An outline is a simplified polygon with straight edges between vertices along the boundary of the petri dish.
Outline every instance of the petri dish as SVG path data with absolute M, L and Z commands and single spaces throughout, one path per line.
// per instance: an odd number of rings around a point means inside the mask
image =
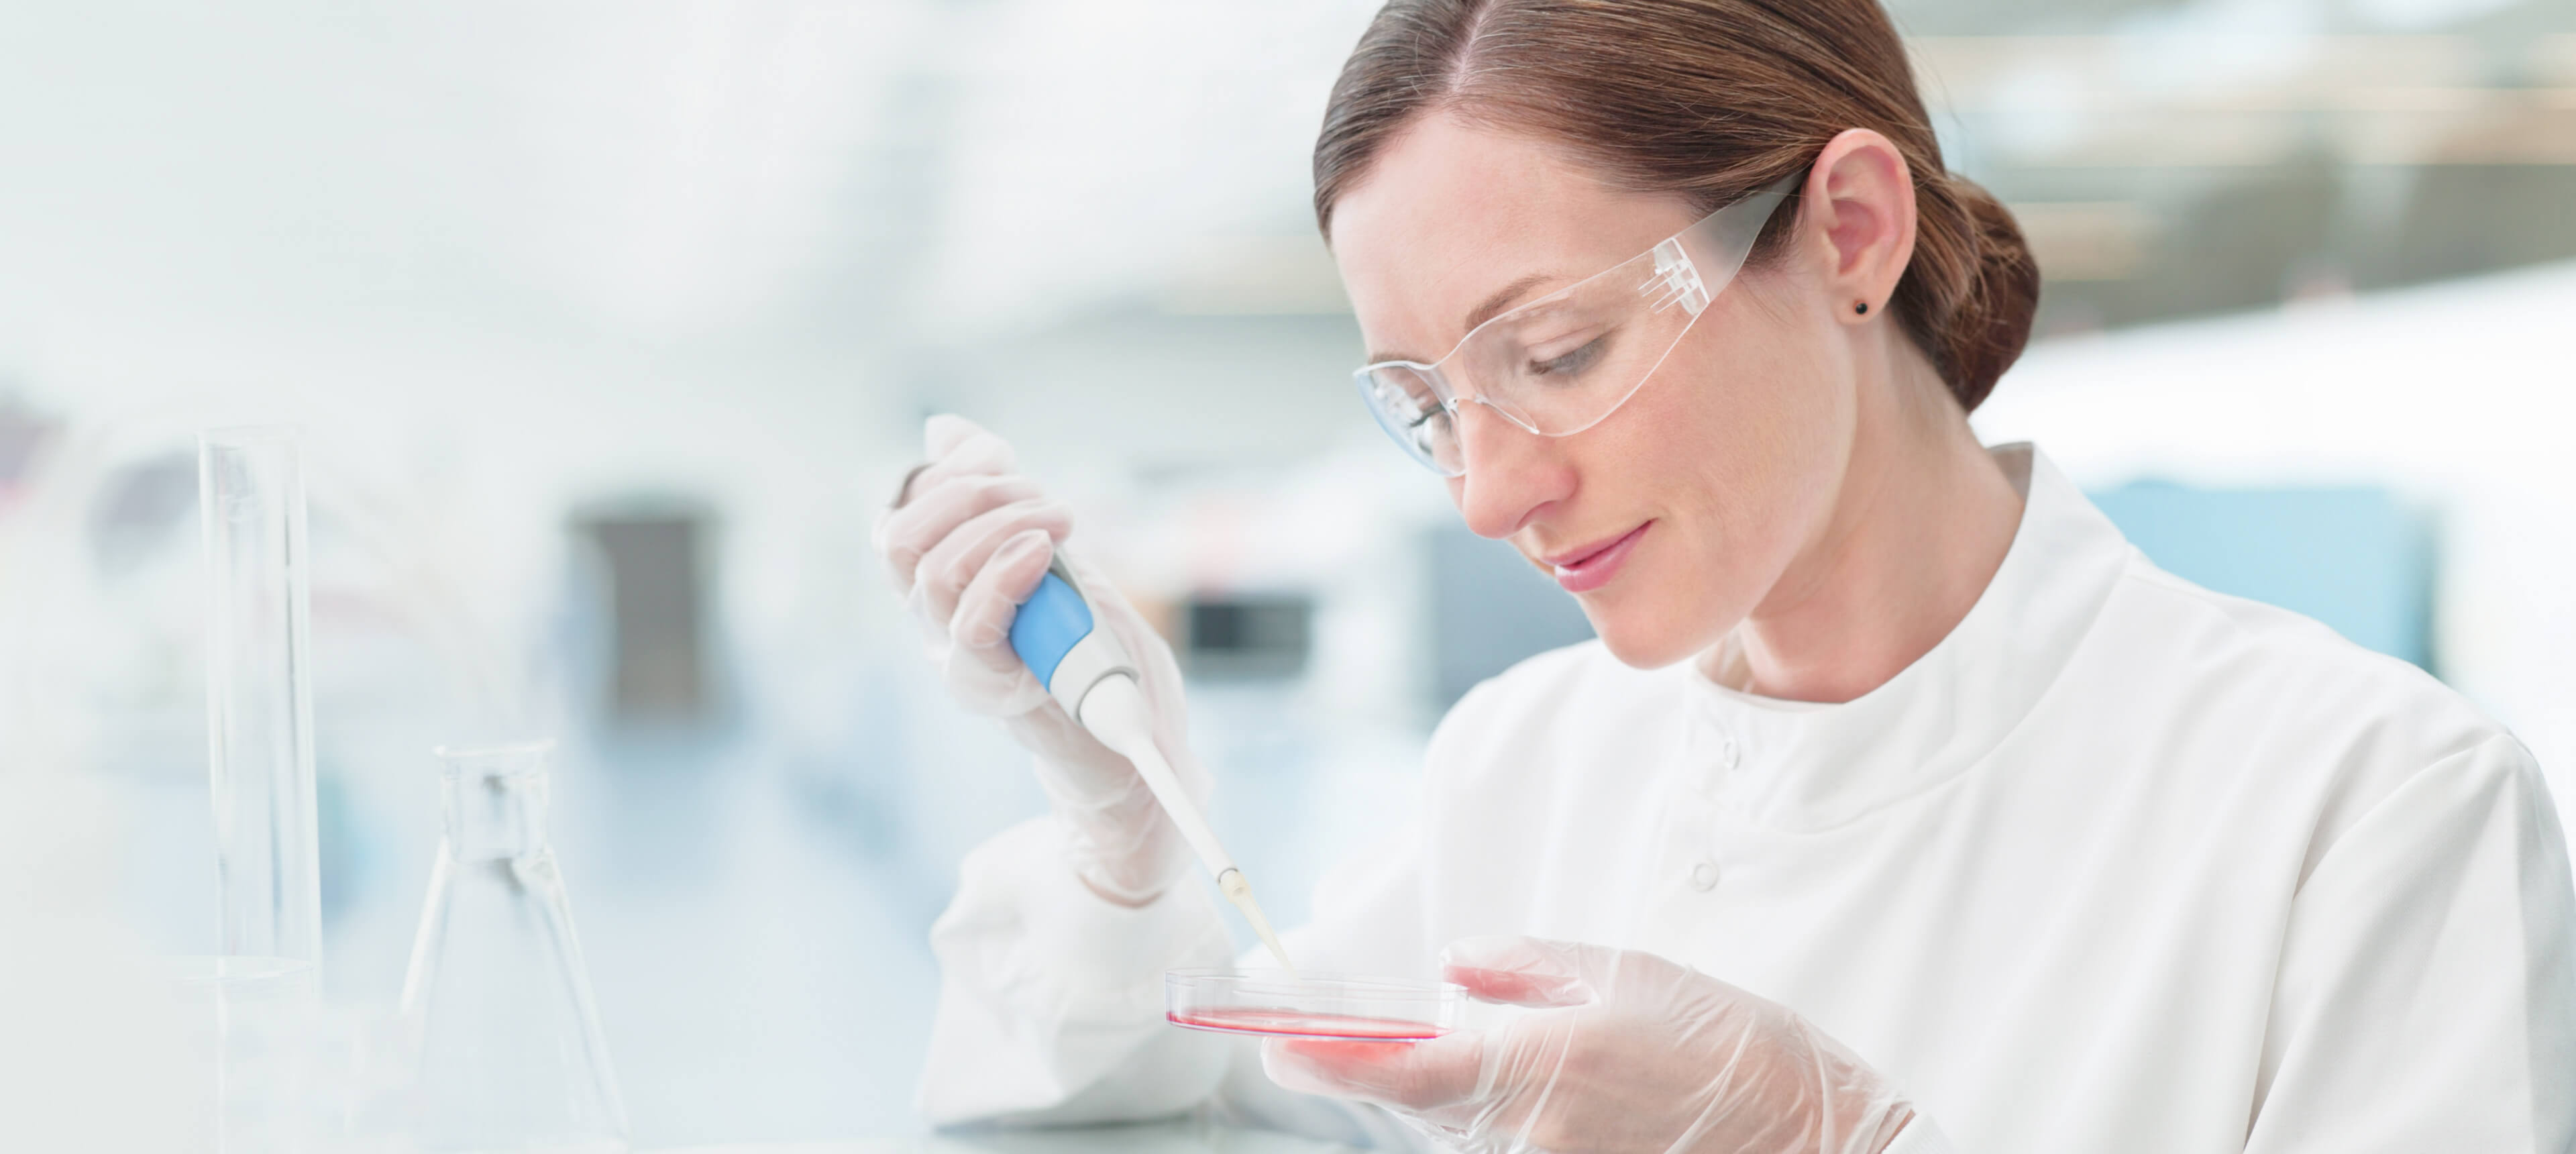
M 1165 974 L 1167 1020 L 1181 1027 L 1234 1034 L 1408 1043 L 1439 1037 L 1456 1028 L 1468 993 L 1462 986 L 1442 982 L 1337 974 L 1294 975 L 1277 970 L 1176 969 Z

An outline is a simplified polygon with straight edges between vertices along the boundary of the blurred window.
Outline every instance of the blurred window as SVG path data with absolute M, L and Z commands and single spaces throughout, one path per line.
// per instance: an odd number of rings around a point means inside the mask
M 2212 590 L 2273 604 L 2319 620 L 2361 645 L 2432 669 L 2430 607 L 2435 558 L 2428 524 L 2375 487 L 2247 489 L 2203 489 L 2162 481 L 2140 481 L 2094 495 L 2095 502 L 2158 566 Z

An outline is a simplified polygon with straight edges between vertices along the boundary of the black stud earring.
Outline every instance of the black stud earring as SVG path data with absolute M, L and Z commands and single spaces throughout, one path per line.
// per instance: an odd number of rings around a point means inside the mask
M 1869 305 L 1865 302 L 1856 302 L 1854 306 L 1854 313 L 1861 315 L 1866 315 Z

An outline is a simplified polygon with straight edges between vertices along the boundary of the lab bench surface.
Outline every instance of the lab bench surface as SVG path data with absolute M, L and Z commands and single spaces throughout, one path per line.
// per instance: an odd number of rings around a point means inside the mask
M 1263 1131 L 1239 1129 L 1197 1121 L 1185 1120 L 1142 1125 L 1013 1130 L 970 1130 L 854 1142 L 706 1145 L 651 1151 L 645 1154 L 1343 1154 L 1353 1147 Z

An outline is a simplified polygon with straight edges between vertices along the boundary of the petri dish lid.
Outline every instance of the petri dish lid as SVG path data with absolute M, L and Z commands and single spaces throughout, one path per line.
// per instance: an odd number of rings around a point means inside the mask
M 1442 982 L 1343 974 L 1292 975 L 1278 970 L 1176 969 L 1165 973 L 1166 1020 L 1183 1027 L 1236 1034 L 1407 1043 L 1436 1038 L 1456 1028 L 1468 993 L 1462 986 Z

